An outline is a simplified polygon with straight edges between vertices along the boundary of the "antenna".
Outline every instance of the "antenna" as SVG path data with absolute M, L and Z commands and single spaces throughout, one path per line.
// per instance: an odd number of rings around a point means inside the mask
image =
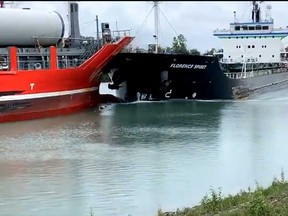
M 99 30 L 99 26 L 98 15 L 96 15 L 96 21 L 95 19 L 96 23 L 96 31 L 97 45 L 97 50 L 101 49 L 100 48 L 100 39 Z
M 271 21 L 272 19 L 271 12 L 272 6 L 271 5 L 267 5 L 266 10 L 266 19 L 267 21 Z
M 118 37 L 120 37 L 120 33 L 118 29 L 118 22 L 116 20 L 116 32 L 118 33 Z
M 159 31 L 159 14 L 158 16 L 159 8 L 158 1 L 154 1 L 154 14 L 155 18 L 154 16 L 155 20 L 155 35 L 154 35 L 156 42 L 156 46 L 155 51 L 157 55 L 158 52 L 158 45 L 159 41 L 158 43 L 159 35 L 158 37 Z
M 234 23 L 238 22 L 237 21 L 236 15 L 236 11 L 232 12 L 234 13 Z

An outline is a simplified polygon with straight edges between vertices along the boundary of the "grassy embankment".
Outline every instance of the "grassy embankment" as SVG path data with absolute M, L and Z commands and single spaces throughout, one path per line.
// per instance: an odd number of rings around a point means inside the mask
M 275 178 L 270 186 L 266 188 L 261 187 L 257 182 L 256 184 L 256 188 L 253 192 L 249 187 L 247 191 L 242 190 L 238 194 L 234 195 L 229 195 L 225 197 L 221 194 L 221 189 L 217 190 L 211 189 L 209 194 L 208 194 L 201 200 L 200 205 L 196 206 L 190 208 L 178 209 L 174 212 L 163 212 L 160 208 L 158 212 L 158 216 L 196 216 L 200 215 L 219 216 L 288 216 L 288 181 L 285 180 L 283 171 L 282 170 L 280 179 Z

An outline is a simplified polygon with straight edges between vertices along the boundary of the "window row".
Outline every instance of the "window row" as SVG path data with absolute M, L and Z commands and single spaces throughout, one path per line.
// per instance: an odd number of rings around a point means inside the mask
M 241 55 L 241 59 L 242 58 L 245 56 Z M 272 55 L 272 59 L 273 58 L 276 56 Z M 231 58 L 230 54 L 228 57 Z M 259 57 L 262 57 L 260 54 Z
M 244 30 L 269 30 L 269 26 L 265 26 L 257 25 L 255 26 L 235 26 L 235 31 Z
M 265 38 L 270 37 L 275 38 L 275 36 L 257 36 L 259 37 L 255 36 L 254 35 L 255 40 L 257 38 Z M 236 39 L 242 39 L 247 38 L 245 39 L 252 38 L 247 36 L 245 38 L 244 36 L 238 37 L 237 35 Z M 233 38 L 232 39 L 236 37 L 228 37 L 229 39 Z
M 255 48 L 255 45 L 249 45 L 246 47 L 251 48 Z M 262 48 L 267 48 L 267 45 L 262 45 Z M 241 48 L 240 44 L 239 46 L 236 46 L 236 48 Z

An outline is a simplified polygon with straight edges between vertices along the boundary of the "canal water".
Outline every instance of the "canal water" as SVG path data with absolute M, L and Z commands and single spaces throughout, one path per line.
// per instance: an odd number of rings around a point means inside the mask
M 220 186 L 224 195 L 236 193 L 241 189 L 255 188 L 257 182 L 264 186 L 270 184 L 274 176 L 280 177 L 281 170 L 288 174 L 288 123 L 288 90 L 267 94 L 252 100 L 240 101 L 193 101 L 177 100 L 166 102 L 139 102 L 128 104 L 107 105 L 103 107 L 68 116 L 14 123 L 0 124 L 0 215 L 35 216 L 89 216 L 91 211 L 98 216 L 156 216 L 158 208 L 169 211 L 198 204 L 211 187 L 217 190 Z

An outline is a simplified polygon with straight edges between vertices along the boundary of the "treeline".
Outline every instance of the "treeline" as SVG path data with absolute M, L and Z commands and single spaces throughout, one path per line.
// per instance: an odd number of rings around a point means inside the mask
M 159 46 L 158 49 L 158 53 L 180 54 L 199 55 L 212 55 L 217 51 L 215 48 L 210 49 L 203 53 L 202 53 L 198 50 L 194 48 L 195 49 L 188 49 L 187 44 L 187 40 L 184 36 L 183 34 L 177 35 L 179 36 L 173 38 L 172 45 L 171 47 L 166 47 L 166 48 Z M 138 53 L 143 52 L 155 52 L 155 45 L 150 45 L 149 47 L 148 45 L 148 50 L 141 49 L 138 47 L 133 51 Z M 217 50 L 219 51 L 221 51 L 222 50 Z

